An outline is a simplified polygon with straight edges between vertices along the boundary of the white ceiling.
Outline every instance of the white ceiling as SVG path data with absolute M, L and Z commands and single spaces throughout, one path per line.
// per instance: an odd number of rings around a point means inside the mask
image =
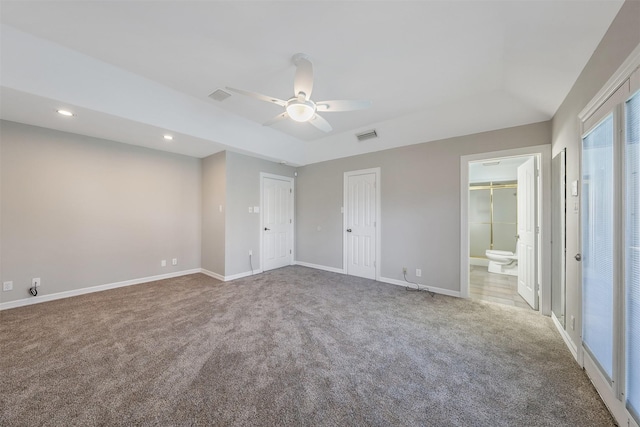
M 201 157 L 227 149 L 300 165 L 378 150 L 548 120 L 553 116 L 622 5 L 622 0 L 518 1 L 154 1 L 4 1 L 0 1 L 2 23 L 0 118 Z M 374 107 L 363 111 L 323 114 L 335 129 L 327 135 L 306 123 L 284 122 L 268 128 L 260 124 L 281 112 L 280 107 L 235 94 L 221 103 L 207 97 L 215 89 L 230 86 L 286 99 L 293 95 L 294 66 L 290 57 L 299 51 L 310 55 L 315 75 L 313 99 L 369 99 Z M 359 143 L 353 134 L 375 128 L 380 138 Z M 71 108 L 77 115 L 71 119 L 56 116 L 55 108 Z M 161 138 L 167 131 L 175 136 L 170 143 Z
M 515 157 L 503 158 L 492 160 L 485 160 L 469 163 L 469 183 L 475 183 L 517 181 L 517 170 L 520 165 L 533 156 L 523 156 L 521 157 Z

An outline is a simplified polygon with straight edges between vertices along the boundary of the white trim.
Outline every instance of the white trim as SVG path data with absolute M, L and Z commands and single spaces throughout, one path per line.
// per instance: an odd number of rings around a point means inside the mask
M 612 94 L 616 92 L 619 87 L 626 81 L 636 68 L 640 67 L 640 43 L 610 78 L 602 88 L 578 115 L 578 117 L 582 123 L 591 116 Z
M 253 270 L 253 273 L 250 271 L 239 273 L 232 275 L 228 276 L 224 276 L 214 272 L 204 269 L 200 269 L 200 272 L 206 275 L 221 281 L 225 282 L 234 280 L 262 273 L 264 270 Z
M 200 272 L 208 276 L 216 279 L 221 281 L 225 281 L 225 280 L 224 276 L 214 272 L 204 269 L 200 269 Z
M 263 202 L 264 186 L 264 180 L 265 178 L 290 182 L 291 188 L 291 209 L 290 214 L 292 222 L 290 224 L 290 240 L 289 245 L 291 249 L 289 260 L 289 265 L 294 265 L 295 261 L 295 218 L 295 178 L 291 177 L 273 174 L 264 172 L 260 172 L 259 180 L 260 179 L 259 187 L 260 189 L 260 216 L 259 221 L 260 225 L 259 232 L 260 257 L 259 258 L 260 264 L 258 267 L 260 272 L 264 272 L 264 254 L 263 239 L 264 217 L 264 206 Z M 228 277 L 240 278 L 244 276 L 233 275 Z
M 630 417 L 625 407 L 625 402 L 616 398 L 613 389 L 608 380 L 602 373 L 600 369 L 589 353 L 583 349 L 584 364 L 584 368 L 589 378 L 603 401 L 616 421 L 620 426 L 629 425 L 627 422 Z
M 140 278 L 107 284 L 49 294 L 2 303 L 0 303 L 0 311 L 3 310 L 41 303 L 61 299 L 97 292 L 123 287 L 146 283 L 193 274 L 200 273 L 202 269 L 198 268 L 189 270 L 182 271 Z
M 305 267 L 321 270 L 336 273 L 342 274 L 346 274 L 345 270 L 344 269 L 326 266 L 309 263 L 300 261 L 295 261 L 294 265 L 299 265 Z
M 344 172 L 343 179 L 343 227 L 342 231 L 343 239 L 343 266 L 344 274 L 348 274 L 348 247 L 346 235 L 347 221 L 346 211 L 348 191 L 348 183 L 347 181 L 349 176 L 368 174 L 375 173 L 376 183 L 376 241 L 375 280 L 379 280 L 381 276 L 381 231 L 382 227 L 381 214 L 381 167 L 358 170 Z
M 347 275 L 347 273 L 342 269 L 309 263 L 298 261 L 296 261 L 296 265 L 340 274 Z M 447 289 L 428 286 L 429 285 L 419 284 L 423 288 L 428 288 L 428 290 L 438 294 L 446 295 L 454 297 L 460 297 L 460 292 Z M 395 285 L 404 287 L 411 286 L 411 284 L 407 282 L 395 279 L 388 278 L 384 277 L 381 277 L 375 281 L 383 283 Z
M 577 346 L 573 342 L 562 325 L 560 323 L 555 314 L 552 311 L 551 316 L 553 322 L 564 341 L 566 345 L 572 354 L 577 363 L 578 359 Z
M 460 232 L 460 297 L 469 299 L 469 240 L 468 217 L 468 188 L 469 184 L 468 167 L 469 162 L 488 160 L 507 157 L 517 157 L 529 155 L 539 155 L 540 183 L 539 194 L 540 230 L 539 264 L 540 272 L 538 280 L 540 295 L 540 313 L 547 316 L 551 314 L 551 210 L 551 193 L 550 189 L 551 177 L 551 144 L 544 145 L 532 146 L 506 150 L 461 156 L 460 161 Z
M 423 284 L 419 284 L 421 288 L 426 289 L 430 291 L 435 293 L 459 298 L 461 297 L 461 293 L 457 291 L 452 290 L 443 288 L 432 287 L 428 285 Z M 412 284 L 404 281 L 385 277 L 381 277 L 377 281 L 389 284 L 405 287 L 412 287 Z
M 234 280 L 254 275 L 258 274 L 263 272 L 263 270 L 254 270 L 253 273 L 250 271 L 243 272 L 228 276 L 224 276 L 224 280 L 225 282 Z

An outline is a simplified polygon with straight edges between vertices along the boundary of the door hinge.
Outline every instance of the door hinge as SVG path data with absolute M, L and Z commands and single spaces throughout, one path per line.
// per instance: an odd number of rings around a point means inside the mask
M 290 219 L 290 225 L 292 223 L 292 219 Z
M 540 232 L 540 227 L 538 226 L 536 226 L 536 234 L 539 234 Z
M 290 193 L 292 193 L 292 188 L 290 188 Z
M 290 254 L 292 254 L 292 250 L 290 249 L 289 253 L 290 251 Z

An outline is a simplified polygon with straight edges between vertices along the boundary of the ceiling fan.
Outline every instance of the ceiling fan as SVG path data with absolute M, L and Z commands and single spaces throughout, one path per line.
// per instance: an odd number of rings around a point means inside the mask
M 371 106 L 371 101 L 363 100 L 335 100 L 314 102 L 310 99 L 313 87 L 313 67 L 308 55 L 301 53 L 297 53 L 291 59 L 297 67 L 294 82 L 294 96 L 287 100 L 280 99 L 253 92 L 227 87 L 228 90 L 263 101 L 275 104 L 284 107 L 285 111 L 262 125 L 268 126 L 288 118 L 298 122 L 308 122 L 317 128 L 325 132 L 330 132 L 332 128 L 328 121 L 318 114 L 318 112 L 338 112 L 358 110 L 367 108 Z

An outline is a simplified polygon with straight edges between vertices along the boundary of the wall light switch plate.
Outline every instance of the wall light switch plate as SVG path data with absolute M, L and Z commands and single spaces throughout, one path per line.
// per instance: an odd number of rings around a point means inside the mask
M 253 209 L 254 213 L 258 213 L 260 212 L 260 208 L 258 206 L 254 206 Z
M 6 281 L 8 282 L 3 282 L 3 291 L 9 291 L 13 290 L 13 282 L 11 281 Z
M 166 265 L 166 260 L 162 260 L 161 262 L 161 266 L 164 267 L 166 267 L 167 263 Z
M 249 213 L 253 213 L 253 207 L 248 207 L 248 211 Z

